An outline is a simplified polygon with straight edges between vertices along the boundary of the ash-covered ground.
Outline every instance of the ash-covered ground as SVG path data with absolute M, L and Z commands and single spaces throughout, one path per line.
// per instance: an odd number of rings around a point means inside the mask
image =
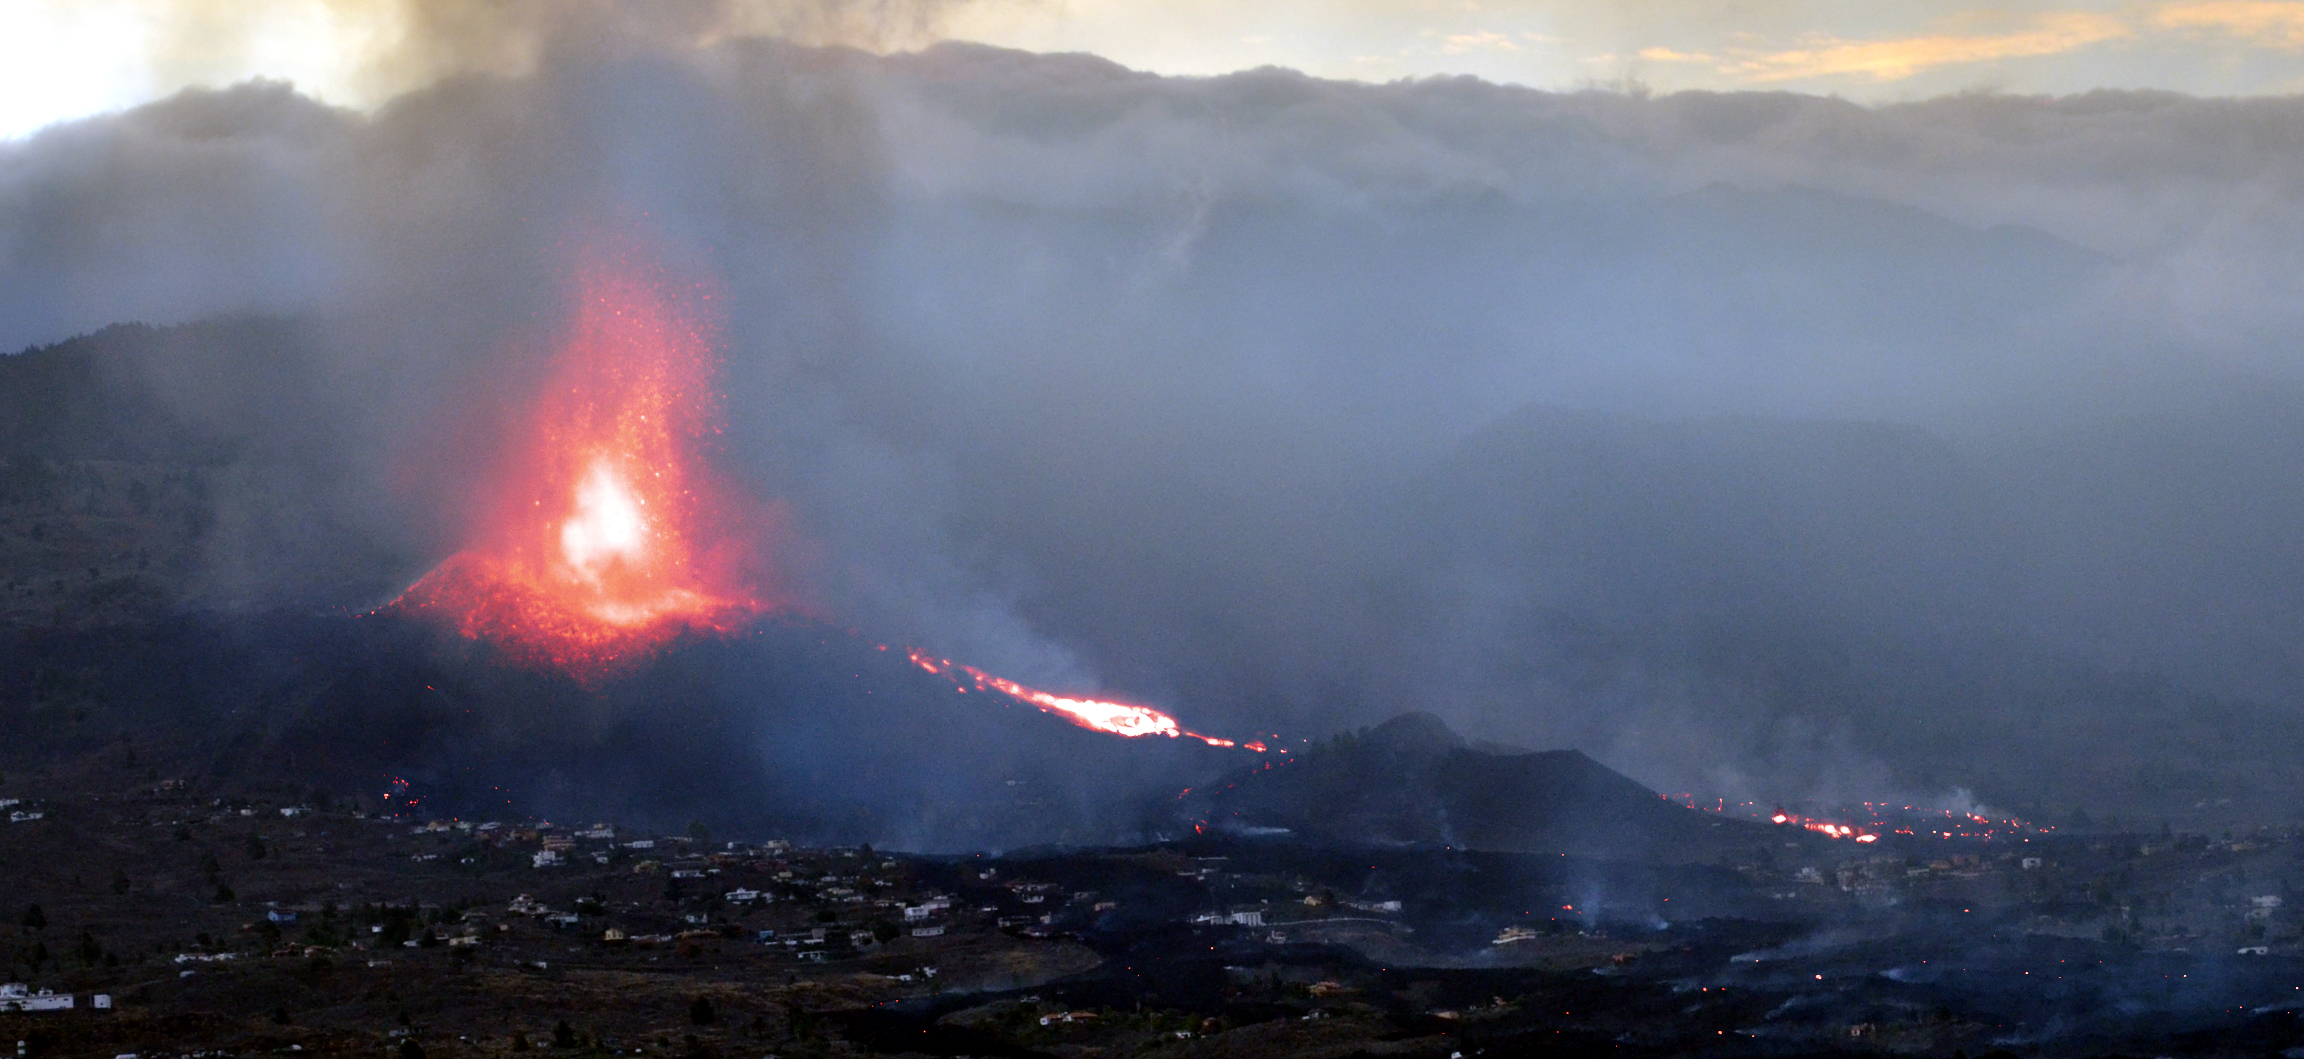
M 1146 844 L 928 856 L 861 845 L 810 848 L 770 834 L 717 832 L 701 820 L 668 833 L 614 821 L 436 813 L 417 784 L 348 792 L 248 772 L 216 778 L 170 745 L 120 745 L 10 765 L 0 783 L 9 908 L 0 961 L 34 1006 L 70 996 L 71 1009 L 0 1013 L 0 1034 L 32 1056 L 359 1054 L 1193 1056 L 1986 1054 L 2272 1054 L 2304 1045 L 2304 922 L 2291 880 L 2304 876 L 2304 832 L 2029 834 L 1965 840 L 1890 833 L 1870 844 L 1681 809 L 1616 777 L 1657 810 L 1614 852 L 1568 830 L 1576 850 L 1479 851 L 1410 841 L 1359 842 L 1202 818 L 1202 833 Z M 1355 734 L 1352 750 L 1406 741 L 1434 735 L 1425 720 Z M 1579 811 L 1639 821 L 1645 813 L 1601 793 Z M 1250 766 L 1222 780 L 1238 788 L 1287 770 Z M 1552 769 L 1557 755 L 1526 755 L 1521 767 Z

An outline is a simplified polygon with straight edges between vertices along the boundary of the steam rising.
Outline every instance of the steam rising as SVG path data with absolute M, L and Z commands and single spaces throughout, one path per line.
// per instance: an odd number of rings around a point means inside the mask
M 1786 94 L 1549 94 L 1458 79 L 1351 85 L 1266 69 L 1206 80 L 1149 77 L 1091 58 L 946 45 L 885 57 L 752 36 L 851 41 L 867 24 L 909 33 L 935 10 L 734 4 L 414 4 L 407 81 L 472 70 L 363 113 L 323 106 L 278 83 L 192 93 L 0 147 L 0 343 L 47 343 L 118 321 L 290 315 L 310 349 L 267 401 L 217 366 L 152 359 L 132 378 L 191 419 L 247 428 L 281 455 L 224 498 L 226 524 L 261 521 L 283 491 L 420 568 L 452 547 L 481 461 L 451 439 L 540 369 L 513 337 L 547 312 L 574 235 L 610 216 L 668 241 L 727 292 L 727 463 L 759 496 L 783 499 L 818 550 L 809 592 L 851 625 L 1044 688 L 1123 691 L 1203 730 L 1315 735 L 1421 708 L 1485 740 L 1582 748 L 1658 787 L 1782 797 L 1952 788 L 2057 806 L 2190 753 L 2134 733 L 2222 709 L 2236 731 L 2270 732 L 2303 686 L 2304 389 L 2304 102 L 2109 92 L 2056 100 L 1974 95 L 1877 108 Z M 318 597 L 280 560 L 219 533 L 212 562 L 237 574 L 207 602 L 251 606 L 375 603 Z M 2269 790 L 2288 765 L 2234 764 Z M 341 483 L 315 492 L 279 486 L 291 474 Z

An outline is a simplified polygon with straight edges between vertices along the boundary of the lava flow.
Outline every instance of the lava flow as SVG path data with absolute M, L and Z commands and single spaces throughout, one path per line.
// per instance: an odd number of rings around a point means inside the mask
M 714 481 L 700 451 L 718 423 L 712 345 L 705 332 L 646 270 L 595 269 L 584 277 L 577 317 L 496 492 L 494 508 L 474 542 L 423 577 L 386 607 L 446 620 L 467 636 L 492 642 L 527 663 L 555 666 L 589 683 L 622 672 L 685 631 L 729 632 L 774 609 L 753 559 L 775 526 L 764 510 Z M 907 655 L 919 668 L 951 679 L 958 690 L 994 691 L 1097 731 L 1128 737 L 1162 735 L 1263 752 L 1267 746 L 1199 735 L 1150 707 L 1055 695 L 913 650 Z
M 960 691 L 975 690 L 996 692 L 1057 715 L 1089 729 L 1127 737 L 1159 736 L 1190 738 L 1218 747 L 1241 747 L 1261 753 L 1268 749 L 1260 740 L 1244 743 L 1195 733 L 1180 727 L 1172 717 L 1150 707 L 1111 701 L 1062 696 L 1025 686 L 966 665 L 932 657 L 917 648 L 906 651 L 906 657 L 916 666 L 929 673 L 947 677 Z
M 528 662 L 551 664 L 586 679 L 608 676 L 687 630 L 728 631 L 771 608 L 748 560 L 769 528 L 764 510 L 717 484 L 702 458 L 702 444 L 717 430 L 719 407 L 711 384 L 716 360 L 708 333 L 645 268 L 594 268 L 583 276 L 574 324 L 554 355 L 549 383 L 534 406 L 494 493 L 494 503 L 473 543 L 416 582 L 388 607 L 446 619 L 467 636 L 490 640 Z

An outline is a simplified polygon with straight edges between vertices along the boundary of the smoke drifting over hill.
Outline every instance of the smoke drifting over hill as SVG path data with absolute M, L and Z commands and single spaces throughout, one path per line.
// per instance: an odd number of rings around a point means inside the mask
M 2304 683 L 2304 386 L 2304 101 L 2106 93 L 2056 100 L 1968 96 L 1871 109 L 1801 95 L 1556 95 L 1461 80 L 1349 85 L 1266 69 L 1206 80 L 1142 76 L 1097 60 L 948 45 L 892 56 L 723 36 L 709 4 L 671 33 L 569 24 L 509 73 L 461 74 L 365 114 L 324 107 L 277 83 L 193 93 L 0 146 L 0 344 L 47 344 L 115 322 L 270 316 L 268 353 L 219 362 L 212 342 L 155 340 L 107 356 L 108 381 L 232 446 L 193 606 L 368 606 L 456 547 L 496 414 L 525 397 L 578 240 L 600 223 L 644 230 L 723 292 L 728 470 L 789 509 L 814 548 L 792 573 L 857 628 L 1041 685 L 1126 689 L 1205 729 L 1316 735 L 1416 708 L 1485 740 L 1578 748 L 1654 786 L 1780 798 L 1953 789 L 2062 810 L 2114 782 L 2142 802 L 2294 788 L 2277 748 Z M 316 585 L 311 554 L 364 556 L 366 577 Z

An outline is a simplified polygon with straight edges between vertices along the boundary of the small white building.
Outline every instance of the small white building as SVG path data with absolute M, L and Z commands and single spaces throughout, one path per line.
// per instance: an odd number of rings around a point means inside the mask
M 533 867 L 540 869 L 559 866 L 564 863 L 563 854 L 558 850 L 547 849 L 536 852 L 532 857 Z
M 72 1010 L 76 999 L 70 994 L 58 995 L 48 988 L 33 992 L 27 985 L 20 983 L 0 984 L 0 1011 L 34 1012 L 41 1011 Z
M 941 936 L 945 933 L 945 926 L 940 924 L 913 927 L 910 932 L 910 936 L 918 938 L 936 937 Z

